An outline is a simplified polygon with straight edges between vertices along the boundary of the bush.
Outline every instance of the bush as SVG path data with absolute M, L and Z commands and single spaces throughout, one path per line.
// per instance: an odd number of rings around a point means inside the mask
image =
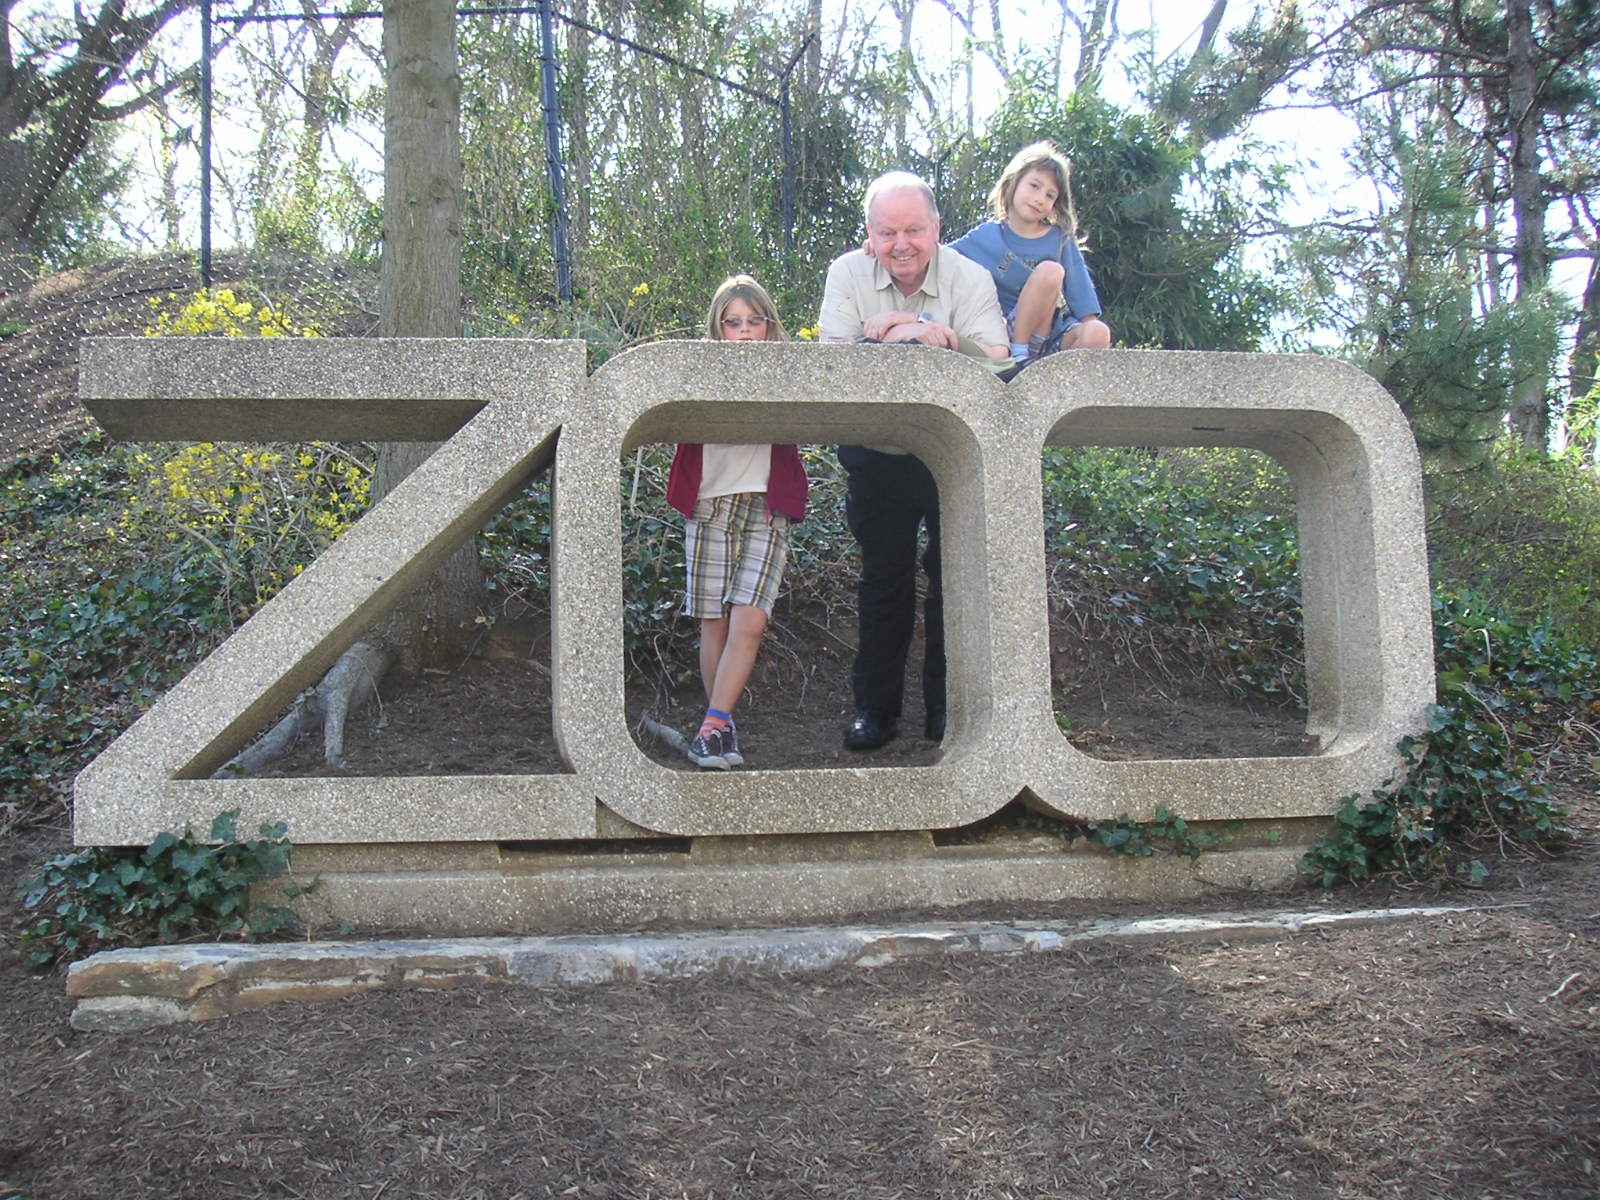
M 359 518 L 369 504 L 372 470 L 371 453 L 364 447 L 345 448 L 328 443 L 255 446 L 204 442 L 181 447 L 132 449 L 127 467 L 132 498 L 123 509 L 113 536 L 174 545 L 189 539 L 188 551 L 208 559 L 219 584 L 218 603 L 241 620 L 268 600 Z
M 144 849 L 94 847 L 50 859 L 20 890 L 25 911 L 40 914 L 25 921 L 21 936 L 24 960 L 30 969 L 43 970 L 105 948 L 231 937 L 259 938 L 294 928 L 294 914 L 282 906 L 260 903 L 251 896 L 253 887 L 286 873 L 291 850 L 283 825 L 261 825 L 259 837 L 243 842 L 237 834 L 238 809 L 219 813 L 210 829 L 211 846 L 198 843 L 186 828 L 183 834 L 161 833 Z
M 1595 653 L 1547 625 L 1528 626 L 1505 616 L 1469 594 L 1439 591 L 1433 601 L 1433 620 L 1440 703 L 1430 708 L 1427 733 L 1401 740 L 1405 777 L 1375 791 L 1364 805 L 1357 795 L 1345 798 L 1331 835 L 1305 856 L 1304 871 L 1324 886 L 1392 871 L 1415 877 L 1447 873 L 1475 882 L 1488 872 L 1481 856 L 1489 849 L 1511 842 L 1539 845 L 1554 844 L 1564 839 L 1563 813 L 1551 798 L 1544 775 L 1551 756 L 1570 735 L 1573 710 L 1600 703 L 1600 684 Z
M 1045 517 L 1052 608 L 1119 637 L 1149 659 L 1179 656 L 1235 692 L 1298 700 L 1303 690 L 1297 531 L 1292 511 L 1282 514 L 1283 476 L 1268 459 L 1231 452 L 1212 456 L 1200 451 L 1166 459 L 1144 450 L 1049 449 L 1044 461 Z
M 18 462 L 0 474 L 0 727 L 0 829 L 65 808 L 72 775 L 342 531 L 365 503 L 367 468 L 358 453 L 323 444 L 261 448 L 200 446 L 161 450 L 105 446 L 97 435 L 57 452 Z
M 1590 646 L 1600 646 L 1600 605 L 1595 604 L 1595 584 L 1600 578 L 1600 479 L 1576 458 L 1549 459 L 1508 444 L 1499 446 L 1482 468 L 1457 472 L 1431 471 L 1426 478 L 1429 547 L 1436 582 L 1453 589 L 1468 589 L 1495 598 L 1497 607 L 1527 625 L 1546 622 Z
M 266 300 L 251 301 L 229 288 L 213 290 L 203 288 L 186 298 L 174 293 L 148 299 L 153 323 L 145 328 L 145 336 L 294 337 L 314 338 L 322 336 L 322 330 L 311 320 L 296 321 L 283 305 L 274 305 Z

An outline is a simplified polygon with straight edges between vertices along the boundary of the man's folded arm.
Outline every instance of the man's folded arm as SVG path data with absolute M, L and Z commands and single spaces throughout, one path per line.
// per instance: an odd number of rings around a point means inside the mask
M 822 342 L 845 343 L 858 341 L 862 336 L 864 320 L 845 274 L 837 260 L 828 270 L 819 319 L 819 337 Z

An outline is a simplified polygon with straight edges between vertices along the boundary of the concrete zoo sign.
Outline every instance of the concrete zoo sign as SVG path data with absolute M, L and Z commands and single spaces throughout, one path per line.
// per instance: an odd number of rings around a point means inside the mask
M 827 843 L 801 834 L 908 835 L 980 820 L 1022 793 L 1037 807 L 1075 818 L 1146 817 L 1166 803 L 1190 818 L 1276 822 L 1331 814 L 1342 796 L 1379 786 L 1397 766 L 1396 741 L 1421 726 L 1434 689 L 1418 457 L 1405 421 L 1383 390 L 1355 369 L 1315 356 L 1106 351 L 1058 354 L 1005 385 L 960 356 L 918 348 L 664 342 L 628 351 L 586 377 L 584 345 L 572 341 L 92 339 L 82 343 L 82 399 L 113 436 L 143 440 L 444 440 L 441 448 L 89 766 L 76 781 L 75 836 L 81 844 L 131 844 L 238 807 L 245 823 L 286 818 L 298 846 L 327 848 L 326 867 L 381 866 L 396 844 L 439 851 L 425 862 L 493 868 L 495 846 L 631 836 L 705 840 L 788 837 L 790 847 Z M 886 442 L 908 447 L 928 464 L 940 484 L 949 669 L 949 731 L 940 760 L 922 767 L 699 773 L 672 771 L 648 760 L 631 741 L 624 715 L 619 460 L 638 443 L 675 441 L 711 426 L 723 441 Z M 1243 446 L 1271 454 L 1293 477 L 1298 506 L 1310 733 L 1321 749 L 1312 757 L 1105 762 L 1076 751 L 1055 727 L 1049 689 L 1041 456 L 1046 445 Z M 539 472 L 553 467 L 553 729 L 566 770 L 559 775 L 420 778 L 209 779 L 387 609 Z M 757 866 L 760 852 L 717 860 Z

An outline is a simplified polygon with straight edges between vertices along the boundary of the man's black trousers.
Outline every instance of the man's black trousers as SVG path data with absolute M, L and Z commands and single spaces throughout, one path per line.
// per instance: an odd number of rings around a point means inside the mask
M 910 455 L 887 454 L 858 447 L 839 447 L 838 454 L 848 476 L 847 520 L 862 552 L 862 570 L 858 593 L 858 648 L 851 675 L 855 706 L 884 720 L 897 720 L 901 716 L 907 655 L 915 627 L 918 526 L 927 524 L 928 546 L 921 563 L 927 575 L 924 615 L 925 649 L 923 687 L 926 715 L 945 713 L 945 662 L 938 494 L 933 476 L 921 461 Z

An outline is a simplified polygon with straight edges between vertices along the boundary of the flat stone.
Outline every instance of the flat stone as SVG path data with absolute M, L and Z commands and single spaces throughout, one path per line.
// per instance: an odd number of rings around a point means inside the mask
M 75 1029 L 91 1032 L 135 1032 L 174 1023 L 209 1020 L 284 1003 L 329 1001 L 372 990 L 435 989 L 495 983 L 550 987 L 742 973 L 814 973 L 839 969 L 870 969 L 908 959 L 943 955 L 1046 953 L 1093 941 L 1243 940 L 1291 937 L 1302 932 L 1481 911 L 1470 907 L 1418 907 L 1344 912 L 1288 911 L 1124 919 L 1024 922 L 967 922 L 726 931 L 616 937 L 587 936 L 178 946 L 102 952 L 69 967 L 68 994 L 79 999 L 70 1021 Z M 171 979 L 190 975 L 204 967 L 206 983 L 181 1000 L 172 998 Z

